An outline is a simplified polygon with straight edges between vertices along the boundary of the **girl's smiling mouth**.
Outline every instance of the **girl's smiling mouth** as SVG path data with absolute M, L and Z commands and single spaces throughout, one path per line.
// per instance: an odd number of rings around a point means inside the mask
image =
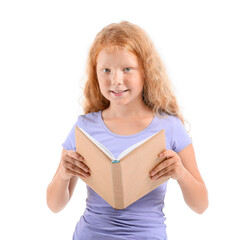
M 128 89 L 124 90 L 113 90 L 115 91 L 111 90 L 110 91 L 114 93 L 119 93 L 124 92 L 130 90 Z
M 130 89 L 128 89 L 126 90 L 114 91 L 110 90 L 111 93 L 116 96 L 121 96 L 126 92 Z

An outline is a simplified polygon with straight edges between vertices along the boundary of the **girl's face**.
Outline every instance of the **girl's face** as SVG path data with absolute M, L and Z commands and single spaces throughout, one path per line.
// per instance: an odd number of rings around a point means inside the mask
M 110 101 L 110 104 L 123 104 L 142 102 L 142 93 L 144 82 L 144 78 L 143 69 L 136 55 L 121 47 L 117 48 L 112 48 L 112 51 L 105 48 L 101 50 L 97 58 L 97 65 L 96 70 L 100 89 L 103 96 Z M 119 91 L 121 93 L 115 93 L 115 91 Z

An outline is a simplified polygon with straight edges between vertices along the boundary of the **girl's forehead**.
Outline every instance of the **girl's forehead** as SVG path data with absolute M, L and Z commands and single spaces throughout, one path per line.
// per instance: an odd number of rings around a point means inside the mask
M 133 52 L 128 50 L 127 48 L 120 46 L 114 45 L 116 46 L 108 46 L 101 49 L 99 53 L 103 52 L 101 53 L 112 54 L 120 53 L 122 52 L 130 54 L 134 54 Z
M 97 62 L 99 60 L 107 60 L 112 57 L 122 57 L 131 58 L 129 59 L 137 61 L 137 55 L 134 53 L 125 48 L 125 47 L 116 46 L 114 47 L 105 47 L 99 51 L 97 58 Z

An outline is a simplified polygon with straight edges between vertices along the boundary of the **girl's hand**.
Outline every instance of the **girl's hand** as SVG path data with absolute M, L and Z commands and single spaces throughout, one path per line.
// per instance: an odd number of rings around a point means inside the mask
M 160 153 L 159 157 L 163 158 L 167 158 L 167 159 L 163 161 L 153 169 L 150 173 L 151 179 L 153 180 L 157 180 L 163 177 L 169 176 L 167 177 L 171 178 L 170 177 L 176 180 L 180 180 L 185 174 L 186 170 L 187 171 L 183 165 L 181 160 L 177 153 L 171 150 L 167 150 L 163 152 L 162 151 L 163 157 Z
M 60 165 L 60 169 L 59 173 L 62 179 L 67 180 L 71 179 L 74 176 L 85 178 L 90 176 L 89 169 L 84 163 L 83 161 L 84 159 L 81 155 L 72 150 L 68 150 L 70 151 L 67 151 L 62 155 Z

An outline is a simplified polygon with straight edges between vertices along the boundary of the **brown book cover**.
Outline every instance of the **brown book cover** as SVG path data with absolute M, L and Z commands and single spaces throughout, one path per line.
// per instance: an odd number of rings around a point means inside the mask
M 166 176 L 158 180 L 151 180 L 149 174 L 152 169 L 165 159 L 161 159 L 157 156 L 162 152 L 166 150 L 165 137 L 165 131 L 164 129 L 145 139 L 133 145 L 121 153 L 116 160 L 108 149 L 79 127 L 75 126 L 75 132 L 76 152 L 80 154 L 85 159 L 84 162 L 90 169 L 90 176 L 86 178 L 81 178 L 82 180 L 115 209 L 123 209 L 136 201 L 169 179 Z

